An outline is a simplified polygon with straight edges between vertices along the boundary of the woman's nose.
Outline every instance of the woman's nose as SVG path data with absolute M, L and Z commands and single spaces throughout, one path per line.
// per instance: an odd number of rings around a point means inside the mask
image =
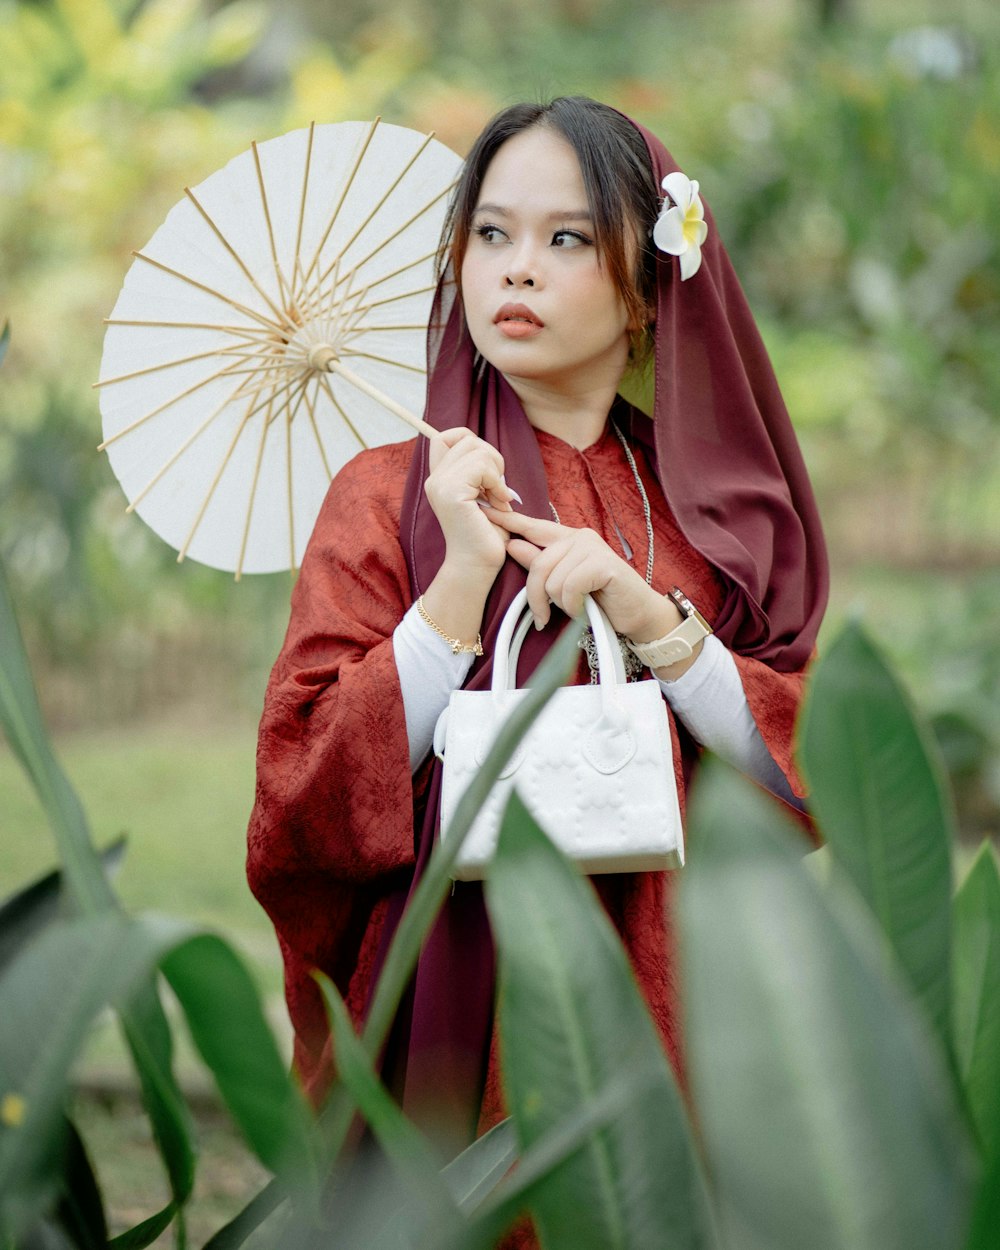
M 507 265 L 504 277 L 504 283 L 508 288 L 515 287 L 535 288 L 539 281 L 539 258 L 537 244 L 529 238 L 518 239 L 510 249 L 507 259 Z

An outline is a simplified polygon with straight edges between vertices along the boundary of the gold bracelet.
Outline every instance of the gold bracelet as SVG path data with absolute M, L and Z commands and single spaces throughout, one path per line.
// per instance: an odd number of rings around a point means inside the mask
M 430 616 L 425 608 L 423 595 L 417 600 L 417 610 L 420 617 L 430 628 L 447 642 L 451 647 L 453 654 L 471 654 L 482 657 L 484 653 L 481 640 L 481 635 L 477 634 L 475 643 L 466 643 L 460 639 L 449 636 Z

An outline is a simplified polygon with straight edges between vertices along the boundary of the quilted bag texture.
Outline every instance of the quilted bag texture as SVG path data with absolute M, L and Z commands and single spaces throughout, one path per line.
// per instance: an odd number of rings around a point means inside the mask
M 658 683 L 651 679 L 627 683 L 616 637 L 608 619 L 590 596 L 585 605 L 597 645 L 599 684 L 563 687 L 551 698 L 509 761 L 467 835 L 452 872 L 457 880 L 481 879 L 495 851 L 501 820 L 513 787 L 550 838 L 588 874 L 658 870 L 682 866 L 684 850 L 668 715 Z M 526 692 L 513 688 L 521 642 L 531 622 L 524 591 L 511 603 L 498 635 L 490 691 L 455 691 L 435 730 L 435 751 L 443 758 L 442 836 L 446 838 L 451 817 L 464 790 L 485 759 L 501 725 Z

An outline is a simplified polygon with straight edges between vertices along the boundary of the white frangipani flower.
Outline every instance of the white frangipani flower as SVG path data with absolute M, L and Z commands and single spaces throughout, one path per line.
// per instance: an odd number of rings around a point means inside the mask
M 701 248 L 707 236 L 708 228 L 704 220 L 704 207 L 699 194 L 699 183 L 676 170 L 664 177 L 661 184 L 667 196 L 653 231 L 654 244 L 662 251 L 679 257 L 681 280 L 692 277 L 699 269 L 701 262 Z

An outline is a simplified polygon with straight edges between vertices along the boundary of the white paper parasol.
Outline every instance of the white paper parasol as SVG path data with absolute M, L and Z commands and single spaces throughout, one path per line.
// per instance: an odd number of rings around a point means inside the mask
M 434 290 L 434 260 L 449 193 L 461 159 L 431 136 L 377 121 L 310 126 L 252 147 L 184 196 L 131 266 L 107 327 L 99 382 L 104 441 L 109 460 L 134 510 L 181 555 L 239 574 L 297 568 L 332 475 L 361 448 L 403 439 L 416 428 L 433 434 L 414 414 L 424 408 L 426 329 Z

